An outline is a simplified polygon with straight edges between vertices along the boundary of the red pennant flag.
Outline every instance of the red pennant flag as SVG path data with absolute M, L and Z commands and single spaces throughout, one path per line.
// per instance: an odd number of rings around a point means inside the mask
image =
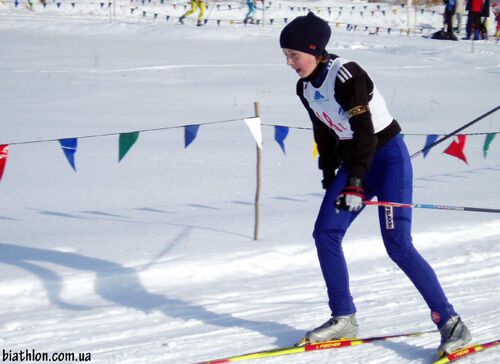
M 448 147 L 444 152 L 445 153 L 449 155 L 453 156 L 462 160 L 467 164 L 468 164 L 467 159 L 464 153 L 464 150 L 466 142 L 466 135 L 460 134 L 458 135 L 457 135 L 455 139 Z
M 0 182 L 4 171 L 7 160 L 8 152 L 8 145 L 0 145 Z

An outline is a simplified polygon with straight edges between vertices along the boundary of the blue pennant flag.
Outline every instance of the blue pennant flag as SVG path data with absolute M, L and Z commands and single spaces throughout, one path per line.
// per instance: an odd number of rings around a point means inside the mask
M 200 126 L 199 124 L 197 125 L 186 125 L 185 128 L 185 148 L 186 148 L 193 142 L 197 135 L 198 130 Z
M 74 159 L 76 151 L 77 151 L 77 138 L 69 138 L 67 139 L 60 139 L 59 141 L 63 150 L 64 153 L 69 163 L 75 172 L 76 172 L 75 159 Z
M 432 144 L 438 139 L 439 135 L 435 134 L 429 134 L 431 135 L 427 135 L 426 143 L 425 144 L 424 149 L 431 145 Z M 429 148 L 428 150 L 424 150 L 423 154 L 423 158 L 425 158 L 429 152 L 430 150 Z
M 289 128 L 284 126 L 275 126 L 275 139 L 280 146 L 285 155 L 286 153 L 284 142 L 288 134 L 289 130 Z

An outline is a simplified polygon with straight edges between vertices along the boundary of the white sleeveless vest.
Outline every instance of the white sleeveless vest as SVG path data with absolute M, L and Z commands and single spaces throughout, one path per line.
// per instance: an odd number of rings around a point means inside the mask
M 335 98 L 335 83 L 337 76 L 342 83 L 353 77 L 346 68 L 341 66 L 351 61 L 339 58 L 330 61 L 326 78 L 320 87 L 316 88 L 309 82 L 304 82 L 304 90 L 303 95 L 308 102 L 310 107 L 319 119 L 336 133 L 340 140 L 348 139 L 352 139 L 353 132 L 349 123 L 349 116 L 338 103 Z M 375 133 L 379 132 L 389 125 L 393 119 L 387 108 L 384 98 L 379 92 L 375 85 L 374 86 L 372 98 L 368 105 L 372 116 L 372 121 Z M 353 105 L 357 107 L 363 105 Z

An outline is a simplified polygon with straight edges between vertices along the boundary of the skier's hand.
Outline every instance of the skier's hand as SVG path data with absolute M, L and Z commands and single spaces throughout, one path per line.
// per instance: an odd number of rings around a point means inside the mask
M 365 198 L 364 193 L 362 186 L 362 179 L 355 177 L 350 177 L 348 183 L 340 194 L 337 198 L 335 204 L 336 211 L 342 210 L 353 211 L 359 211 L 363 206 L 363 202 Z

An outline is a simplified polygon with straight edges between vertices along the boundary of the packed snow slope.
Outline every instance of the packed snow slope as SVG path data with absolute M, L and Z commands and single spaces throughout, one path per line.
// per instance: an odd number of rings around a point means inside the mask
M 310 233 L 322 198 L 321 175 L 312 156 L 312 131 L 290 128 L 284 155 L 274 139 L 274 127 L 263 126 L 260 240 L 253 241 L 256 145 L 243 120 L 200 127 L 196 140 L 185 150 L 183 128 L 143 132 L 127 156 L 118 164 L 118 135 L 78 139 L 75 173 L 68 164 L 58 142 L 15 143 L 116 133 L 250 117 L 254 114 L 254 101 L 260 101 L 262 123 L 310 128 L 310 123 L 295 93 L 296 74 L 287 67 L 278 43 L 280 27 L 209 26 L 200 28 L 170 24 L 33 14 L 3 10 L 0 15 L 0 144 L 11 144 L 0 191 L 0 346 L 7 351 L 89 352 L 94 363 L 190 363 L 292 344 L 307 330 L 329 319 L 326 292 Z M 375 35 L 334 31 L 327 49 L 346 58 L 356 60 L 368 70 L 386 98 L 390 110 L 401 123 L 411 153 L 423 148 L 426 134 L 450 132 L 499 104 L 500 48 L 494 43 L 446 42 L 396 35 Z M 452 304 L 471 329 L 475 343 L 499 338 L 500 215 L 417 209 L 413 213 L 414 243 L 435 269 Z M 344 244 L 362 337 L 432 329 L 428 308 L 411 283 L 386 255 L 379 234 L 375 207 L 368 207 L 348 232 Z M 483 155 L 484 135 L 468 136 L 466 150 L 468 164 L 442 153 L 449 141 L 433 149 L 427 157 L 414 159 L 414 202 L 500 209 L 500 140 L 494 139 L 486 159 Z M 330 351 L 259 360 L 264 363 L 431 363 L 440 337 L 431 334 Z M 464 132 L 500 132 L 499 113 L 489 116 Z M 500 350 L 493 349 L 461 361 L 465 363 L 491 363 L 500 361 Z

